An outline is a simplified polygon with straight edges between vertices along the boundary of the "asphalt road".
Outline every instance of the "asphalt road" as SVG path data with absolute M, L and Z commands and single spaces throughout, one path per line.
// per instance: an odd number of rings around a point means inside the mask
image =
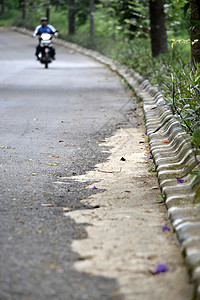
M 73 252 L 71 246 L 72 240 L 87 238 L 85 224 L 77 224 L 69 218 L 63 215 L 63 211 L 89 208 L 80 204 L 80 200 L 97 191 L 85 189 L 86 183 L 82 184 L 69 179 L 76 175 L 81 174 L 93 168 L 97 162 L 105 161 L 109 154 L 99 147 L 99 143 L 107 136 L 111 135 L 117 128 L 136 126 L 138 122 L 132 96 L 121 83 L 121 79 L 111 72 L 105 67 L 89 58 L 69 51 L 61 47 L 57 47 L 57 59 L 46 70 L 34 57 L 36 41 L 26 36 L 8 30 L 0 27 L 0 186 L 0 208 L 1 214 L 0 249 L 0 300 L 36 300 L 56 299 L 96 300 L 123 299 L 118 293 L 118 283 L 113 279 L 75 271 L 73 267 L 74 262 L 80 259 L 79 254 Z M 60 177 L 65 184 L 60 184 Z

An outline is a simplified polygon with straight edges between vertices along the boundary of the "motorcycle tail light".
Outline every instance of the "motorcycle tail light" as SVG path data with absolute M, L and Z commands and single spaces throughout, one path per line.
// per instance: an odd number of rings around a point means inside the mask
M 45 53 L 48 53 L 49 51 L 49 49 L 47 48 L 45 48 Z

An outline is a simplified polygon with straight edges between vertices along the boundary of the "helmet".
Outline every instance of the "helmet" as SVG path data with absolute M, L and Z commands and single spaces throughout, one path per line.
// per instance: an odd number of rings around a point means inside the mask
M 46 17 L 42 17 L 41 19 L 41 23 L 43 21 L 48 21 L 48 18 Z

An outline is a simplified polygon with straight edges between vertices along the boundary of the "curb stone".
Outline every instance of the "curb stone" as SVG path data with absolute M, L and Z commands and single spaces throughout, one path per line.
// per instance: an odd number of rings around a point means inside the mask
M 189 173 L 193 170 L 200 170 L 197 165 L 194 153 L 190 141 L 190 136 L 185 132 L 180 123 L 173 114 L 170 106 L 164 99 L 162 95 L 157 88 L 152 86 L 149 81 L 133 70 L 97 52 L 60 39 L 56 39 L 55 44 L 62 46 L 90 57 L 102 63 L 126 80 L 127 84 L 133 89 L 137 97 L 142 99 L 143 103 L 143 109 L 146 122 L 147 134 L 149 138 L 149 144 L 157 169 L 157 174 L 162 194 L 164 195 L 166 207 L 168 211 L 168 215 L 181 246 L 181 250 L 191 281 L 194 285 L 194 289 L 195 299 L 200 300 L 200 204 L 194 204 L 195 193 L 197 188 L 194 184 L 196 176 Z M 32 35 L 32 31 L 22 28 L 12 27 L 12 30 L 28 35 Z

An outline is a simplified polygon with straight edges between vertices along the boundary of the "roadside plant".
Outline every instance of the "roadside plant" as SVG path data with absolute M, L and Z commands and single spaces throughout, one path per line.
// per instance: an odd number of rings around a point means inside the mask
M 193 143 L 197 149 L 200 145 L 200 141 L 198 139 L 196 140 L 199 131 L 197 130 L 200 125 L 200 91 L 199 86 L 200 74 L 200 70 L 199 66 L 192 70 L 187 66 L 174 73 L 171 74 L 171 84 L 172 82 L 171 89 L 172 89 L 171 96 L 171 100 L 174 110 L 178 116 L 181 123 L 187 132 L 191 134 Z

